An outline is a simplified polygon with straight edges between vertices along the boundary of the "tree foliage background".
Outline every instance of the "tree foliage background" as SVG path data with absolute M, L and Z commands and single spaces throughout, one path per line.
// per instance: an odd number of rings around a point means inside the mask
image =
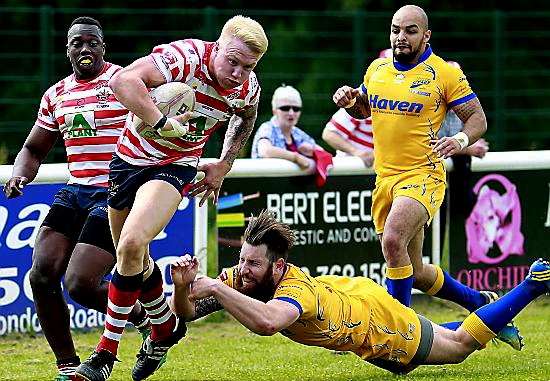
M 389 27 L 392 14 L 401 6 L 410 3 L 385 0 L 319 0 L 305 7 L 305 3 L 283 0 L 277 2 L 169 0 L 155 2 L 135 0 L 130 3 L 117 3 L 110 1 L 58 1 L 4 0 L 0 8 L 2 44 L 0 67 L 0 76 L 2 117 L 0 121 L 0 153 L 9 164 L 21 146 L 34 121 L 40 97 L 47 87 L 70 73 L 70 66 L 65 56 L 66 30 L 73 18 L 83 15 L 97 17 L 103 25 L 107 47 L 106 60 L 125 66 L 140 56 L 148 54 L 155 45 L 182 38 L 194 37 L 214 41 L 225 20 L 235 13 L 250 15 L 262 23 L 270 39 L 270 48 L 256 70 L 262 85 L 262 95 L 257 126 L 271 116 L 270 101 L 273 90 L 282 83 L 292 84 L 302 92 L 304 107 L 300 125 L 322 144 L 320 136 L 325 123 L 335 110 L 331 97 L 334 89 L 343 84 L 358 85 L 368 64 L 383 49 L 388 47 Z M 548 86 L 550 75 L 550 48 L 544 43 L 550 36 L 550 31 L 544 27 L 550 15 L 550 2 L 541 1 L 519 2 L 486 1 L 470 2 L 420 0 L 414 3 L 425 9 L 429 17 L 434 51 L 443 58 L 460 61 L 489 118 L 488 138 L 493 150 L 550 149 L 550 131 L 545 126 L 550 113 L 546 100 L 550 94 Z M 45 38 L 37 25 L 44 22 L 40 13 L 17 12 L 23 8 L 35 10 L 44 5 L 51 7 L 53 41 Z M 204 157 L 218 156 L 224 132 L 222 128 L 209 142 Z M 59 141 L 56 149 L 47 161 L 65 161 L 63 143 Z

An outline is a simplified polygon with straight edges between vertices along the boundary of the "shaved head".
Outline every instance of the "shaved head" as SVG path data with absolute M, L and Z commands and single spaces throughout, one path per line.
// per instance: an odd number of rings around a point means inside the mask
M 420 56 L 426 51 L 429 40 L 431 36 L 431 32 L 428 28 L 428 19 L 426 14 L 423 9 L 415 5 L 406 5 L 397 10 L 393 16 L 391 24 L 390 38 L 390 42 L 395 60 L 403 64 L 413 64 L 417 63 Z
M 400 19 L 405 18 L 410 20 L 414 20 L 418 27 L 424 31 L 428 30 L 428 17 L 423 9 L 415 5 L 405 5 L 395 12 L 393 19 Z

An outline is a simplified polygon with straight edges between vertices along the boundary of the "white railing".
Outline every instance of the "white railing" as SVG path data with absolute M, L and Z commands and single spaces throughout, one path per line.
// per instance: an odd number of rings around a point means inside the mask
M 521 170 L 550 169 L 550 150 L 546 151 L 488 152 L 483 159 L 473 158 L 472 165 L 472 171 L 485 171 L 496 170 L 500 171 L 513 170 Z M 227 177 L 238 178 L 257 177 L 298 176 L 311 173 L 300 169 L 295 163 L 281 159 L 237 159 Z M 361 160 L 356 157 L 334 157 L 334 167 L 329 171 L 329 176 L 374 174 L 374 169 L 366 168 Z M 34 182 L 40 183 L 67 182 L 69 175 L 66 163 L 44 164 L 40 167 L 39 172 Z M 1 165 L 0 170 L 0 183 L 4 183 L 11 177 L 12 165 Z M 452 170 L 452 162 L 447 160 L 448 170 Z M 216 159 L 201 159 L 202 163 L 210 162 Z
M 488 152 L 483 159 L 472 158 L 472 171 L 497 171 L 520 170 L 550 169 L 550 150 L 547 151 Z M 227 177 L 241 178 L 260 177 L 297 176 L 311 174 L 311 171 L 301 170 L 295 163 L 281 159 L 237 159 Z M 374 175 L 374 169 L 366 168 L 361 160 L 356 157 L 335 157 L 333 161 L 334 166 L 329 172 L 329 176 L 360 175 Z M 59 164 L 45 164 L 41 166 L 34 183 L 65 183 L 69 177 L 67 164 L 61 163 Z M 432 259 L 435 263 L 439 263 L 441 246 L 439 234 L 432 234 Z M 0 170 L 0 184 L 4 183 L 11 177 L 12 165 L 1 165 Z M 440 220 L 438 212 L 432 222 L 433 231 L 438 232 L 440 228 Z M 448 170 L 452 171 L 452 161 L 447 160 Z M 201 163 L 207 163 L 216 159 L 201 159 Z M 200 241 L 207 239 L 201 236 Z

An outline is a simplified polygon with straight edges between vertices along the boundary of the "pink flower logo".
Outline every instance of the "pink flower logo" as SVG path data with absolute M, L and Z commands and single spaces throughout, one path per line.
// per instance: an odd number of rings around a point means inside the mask
M 490 174 L 479 180 L 473 190 L 478 197 L 470 215 L 466 220 L 465 227 L 467 240 L 468 262 L 473 263 L 481 263 L 494 264 L 499 263 L 511 255 L 524 255 L 524 236 L 521 231 L 521 207 L 519 197 L 517 193 L 516 186 L 505 177 L 497 174 Z M 486 185 L 491 181 L 500 183 L 500 187 L 504 190 L 502 194 Z M 488 256 L 488 251 L 496 245 L 501 253 L 496 257 Z

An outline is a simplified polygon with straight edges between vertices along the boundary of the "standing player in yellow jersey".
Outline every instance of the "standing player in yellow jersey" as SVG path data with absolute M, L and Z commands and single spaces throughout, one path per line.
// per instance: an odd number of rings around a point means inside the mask
M 451 66 L 434 54 L 428 41 L 431 35 L 426 14 L 419 6 L 405 5 L 394 14 L 391 24 L 390 40 L 393 57 L 376 59 L 369 65 L 360 88 L 341 86 L 333 96 L 333 101 L 355 118 L 366 118 L 372 115 L 375 153 L 376 184 L 372 200 L 372 214 L 377 232 L 381 237 L 382 250 L 387 264 L 386 282 L 389 293 L 408 307 L 413 286 L 432 295 L 453 301 L 472 311 L 494 298 L 490 293 L 476 291 L 461 284 L 437 266 L 422 264 L 424 231 L 443 201 L 446 184 L 445 159 L 478 140 L 486 131 L 486 118 L 480 102 L 460 69 Z M 463 130 L 452 137 L 437 138 L 437 134 L 449 109 L 452 109 L 464 124 Z
M 433 323 L 397 301 L 380 285 L 366 277 L 324 276 L 313 277 L 286 261 L 295 241 L 294 231 L 288 226 L 276 220 L 272 213 L 264 210 L 256 217 L 251 218 L 245 232 L 238 265 L 226 270 L 216 279 L 206 277 L 196 278 L 199 263 L 195 256 L 184 255 L 171 264 L 171 275 L 174 285 L 174 292 L 171 299 L 171 308 L 182 319 L 193 320 L 223 308 L 254 333 L 261 335 L 273 335 L 278 332 L 298 343 L 335 350 L 353 352 L 364 360 L 395 373 L 406 373 L 423 364 L 459 363 L 493 338 L 531 301 L 550 290 L 550 263 L 539 259 L 531 267 L 529 274 L 521 284 L 495 302 L 483 306 L 467 317 L 455 331 Z M 516 335 L 516 345 L 521 347 L 521 338 Z

